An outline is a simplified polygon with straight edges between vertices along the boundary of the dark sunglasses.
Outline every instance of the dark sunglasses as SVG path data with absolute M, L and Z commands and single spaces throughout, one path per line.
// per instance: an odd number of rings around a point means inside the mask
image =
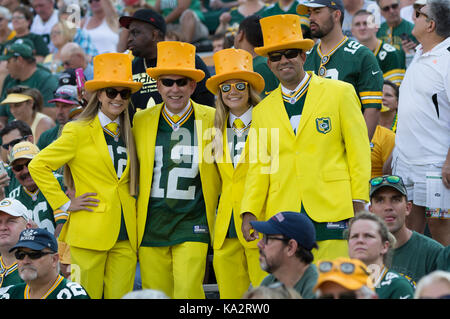
M 21 138 L 15 139 L 8 143 L 4 144 L 2 144 L 2 146 L 5 150 L 9 150 L 10 147 L 13 147 L 18 143 L 25 140 L 30 136 L 28 135 L 25 136 Z
M 338 298 L 336 299 L 357 299 L 356 293 L 352 291 L 350 292 L 344 292 L 337 295 Z M 335 299 L 335 296 L 331 294 L 324 294 L 319 297 L 319 299 Z
M 394 3 L 394 4 L 383 7 L 380 9 L 384 12 L 388 12 L 391 9 L 395 10 L 396 9 L 400 6 L 399 5 L 398 3 Z
M 88 0 L 88 3 L 91 4 L 93 2 L 98 2 L 101 0 Z
M 105 92 L 107 97 L 111 99 L 115 99 L 118 94 L 120 94 L 120 97 L 123 99 L 121 100 L 126 100 L 130 98 L 131 94 L 131 90 L 129 89 L 124 89 L 120 91 L 119 91 L 114 88 L 109 88 L 111 87 L 103 89 Z
M 30 259 L 34 260 L 38 259 L 45 255 L 52 254 L 53 254 L 53 252 L 35 251 L 26 252 L 26 251 L 17 250 L 15 253 L 15 258 L 18 260 L 23 260 L 27 255 Z
M 283 238 L 270 236 L 269 235 L 263 234 L 263 241 L 264 245 L 267 245 L 269 241 L 269 240 L 273 239 L 271 240 L 277 240 L 282 241 L 286 243 L 289 242 L 290 239 L 282 237 Z
M 231 91 L 232 86 L 233 87 L 237 90 L 240 91 L 244 91 L 246 88 L 248 83 L 246 82 L 236 82 L 238 83 L 224 84 L 219 85 L 220 88 L 223 93 L 225 93 Z
M 187 85 L 189 80 L 186 78 L 181 78 L 176 80 L 172 79 L 164 78 L 165 79 L 160 79 L 162 84 L 167 87 L 172 87 L 174 84 L 175 82 L 178 87 L 182 87 Z
M 427 14 L 424 13 L 419 10 L 416 10 L 415 13 L 415 17 L 417 18 L 421 17 L 419 16 L 422 15 L 426 17 L 427 19 L 429 18 Z
M 386 181 L 391 184 L 396 184 L 400 183 L 403 184 L 402 178 L 400 176 L 394 175 L 389 175 L 387 176 L 381 176 L 373 178 L 370 181 L 370 185 L 372 186 L 376 186 L 381 184 L 385 181 Z
M 30 161 L 24 164 L 15 165 L 11 166 L 11 167 L 13 171 L 18 172 L 22 171 L 24 167 L 28 167 Z
M 268 55 L 268 59 L 272 62 L 277 62 L 281 60 L 282 56 L 284 56 L 288 59 L 292 59 L 297 57 L 300 54 L 301 50 L 295 49 L 288 49 L 288 50 L 273 52 L 269 53 Z

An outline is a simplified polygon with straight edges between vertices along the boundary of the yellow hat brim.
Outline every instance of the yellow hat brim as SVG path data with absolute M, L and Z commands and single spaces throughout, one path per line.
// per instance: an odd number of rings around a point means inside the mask
M 7 96 L 0 104 L 19 103 L 29 100 L 32 100 L 32 97 L 24 94 L 16 93 L 11 93 L 7 95 Z
M 301 49 L 307 51 L 311 49 L 314 45 L 315 44 L 313 40 L 309 39 L 302 39 L 304 40 L 293 41 L 281 43 L 274 45 L 269 46 L 257 47 L 254 49 L 255 53 L 261 56 L 267 57 L 268 53 L 270 52 L 282 50 L 287 49 Z
M 178 75 L 187 77 L 192 79 L 197 82 L 201 81 L 205 76 L 205 74 L 202 70 L 194 69 L 188 69 L 166 68 L 162 68 L 155 67 L 151 68 L 147 68 L 146 73 L 151 77 L 156 80 L 162 75 Z
M 132 93 L 134 93 L 140 90 L 142 86 L 141 82 L 128 81 L 100 80 L 90 80 L 85 83 L 85 89 L 88 91 L 94 91 L 108 87 L 125 87 L 131 89 Z
M 230 72 L 212 76 L 206 81 L 206 85 L 207 89 L 215 95 L 217 94 L 219 85 L 225 81 L 234 79 L 248 81 L 258 94 L 261 93 L 265 86 L 265 82 L 262 76 L 256 72 L 244 71 L 236 71 L 234 72 Z

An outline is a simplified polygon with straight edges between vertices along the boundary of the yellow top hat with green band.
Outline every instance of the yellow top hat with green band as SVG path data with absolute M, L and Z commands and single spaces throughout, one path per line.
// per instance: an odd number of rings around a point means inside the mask
M 93 91 L 108 87 L 125 87 L 131 89 L 132 93 L 134 93 L 141 89 L 143 83 L 139 82 L 133 81 L 132 76 L 132 62 L 129 55 L 121 53 L 103 53 L 105 54 L 100 54 L 94 57 L 93 61 L 94 71 L 94 79 L 86 82 L 85 85 L 86 90 Z
M 7 96 L 0 104 L 19 103 L 29 100 L 32 100 L 32 97 L 24 94 L 16 93 L 11 93 L 7 95 Z
M 193 45 L 188 43 L 175 41 L 162 41 L 157 43 L 157 63 L 156 67 L 146 69 L 147 74 L 154 79 L 158 79 L 162 75 L 178 75 L 187 77 L 199 82 L 204 78 L 205 74 L 203 71 L 195 68 L 195 55 L 196 47 Z
M 264 46 L 255 48 L 254 50 L 256 54 L 263 56 L 267 56 L 270 52 L 287 49 L 295 49 L 310 50 L 314 45 L 314 41 L 310 39 L 303 39 L 300 16 L 292 14 L 288 14 L 284 15 L 276 15 L 263 18 L 260 20 L 263 36 L 263 40 Z
M 209 78 L 206 82 L 206 86 L 213 94 L 217 94 L 218 88 L 220 84 L 228 80 L 234 79 L 247 81 L 257 92 L 258 94 L 264 89 L 265 85 L 263 77 L 259 74 L 253 71 L 253 59 L 250 53 L 241 49 L 233 49 L 231 48 L 218 51 L 213 56 L 215 65 L 216 75 Z

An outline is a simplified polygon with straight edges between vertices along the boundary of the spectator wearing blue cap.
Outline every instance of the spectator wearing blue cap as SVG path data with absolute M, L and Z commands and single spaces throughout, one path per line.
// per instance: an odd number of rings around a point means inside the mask
M 59 263 L 58 246 L 56 238 L 45 229 L 37 228 L 30 228 L 21 232 L 19 240 L 14 247 L 11 248 L 9 252 L 14 252 L 18 265 L 19 276 L 26 282 L 24 283 L 8 287 L 2 291 L 0 298 L 5 299 L 89 299 L 89 296 L 82 286 L 65 278 L 59 274 Z
M 276 282 L 282 282 L 287 288 L 293 288 L 305 299 L 311 299 L 315 296 L 313 290 L 318 278 L 318 273 L 315 265 L 311 264 L 314 258 L 311 251 L 314 247 L 317 249 L 315 228 L 312 222 L 306 214 L 301 214 L 297 212 L 280 212 L 272 217 L 267 221 L 251 221 L 250 223 L 255 230 L 263 234 L 263 238 L 258 242 L 258 246 L 260 253 L 260 262 L 261 268 L 270 274 L 261 282 L 261 286 L 268 286 Z

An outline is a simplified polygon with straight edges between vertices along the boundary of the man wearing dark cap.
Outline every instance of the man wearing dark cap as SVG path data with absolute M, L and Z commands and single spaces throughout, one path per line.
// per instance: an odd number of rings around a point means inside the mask
M 384 220 L 389 230 L 395 237 L 397 241 L 392 260 L 391 269 L 401 274 L 405 277 L 415 286 L 419 279 L 425 275 L 437 269 L 438 265 L 437 259 L 443 251 L 443 246 L 434 240 L 417 232 L 411 230 L 406 226 L 405 221 L 411 210 L 412 204 L 407 199 L 407 190 L 401 177 L 396 175 L 386 175 L 373 178 L 370 181 L 370 202 L 369 211 L 377 215 Z
M 359 98 L 367 127 L 369 140 L 371 140 L 377 126 L 381 104 L 383 81 L 383 74 L 373 53 L 366 47 L 344 35 L 342 29 L 342 25 L 344 17 L 344 8 L 342 0 L 312 0 L 308 2 L 303 2 L 297 6 L 297 13 L 301 15 L 309 14 L 311 35 L 320 39 L 308 53 L 304 66 L 305 71 L 313 71 L 319 76 L 343 81 L 352 84 Z
M 132 52 L 135 57 L 132 64 L 133 80 L 143 83 L 142 89 L 131 96 L 132 102 L 134 109 L 130 105 L 130 116 L 132 117 L 137 109 L 146 109 L 162 102 L 162 98 L 157 89 L 156 80 L 151 78 L 146 72 L 146 69 L 156 66 L 157 50 L 157 43 L 164 40 L 166 29 L 166 24 L 163 17 L 151 9 L 139 9 L 131 16 L 123 16 L 119 18 L 120 25 L 129 31 L 127 47 Z M 207 90 L 205 84 L 210 75 L 206 65 L 200 57 L 196 54 L 195 59 L 195 67 L 204 71 L 206 76 L 202 81 L 198 82 L 195 90 L 191 97 L 196 102 L 200 104 L 214 106 L 214 95 Z
M 22 231 L 18 242 L 10 251 L 15 253 L 18 265 L 19 276 L 26 282 L 24 283 L 9 287 L 1 292 L 0 298 L 5 299 L 90 299 L 89 296 L 82 286 L 65 278 L 59 274 L 59 265 L 58 244 L 56 238 L 45 229 L 37 228 L 32 228 Z
M 314 248 L 318 248 L 316 241 L 315 227 L 307 215 L 296 212 L 280 212 L 272 217 L 267 221 L 251 221 L 250 223 L 255 230 L 263 234 L 263 238 L 258 242 L 258 246 L 260 253 L 260 262 L 261 268 L 270 274 L 263 281 L 260 285 L 265 286 L 273 285 L 276 282 L 281 282 L 287 287 L 294 288 L 305 299 L 310 299 L 314 298 L 314 294 L 313 290 L 318 278 L 318 273 L 315 265 L 311 264 L 313 260 L 313 255 L 311 251 Z
M 38 89 L 44 98 L 44 106 L 42 112 L 55 119 L 55 111 L 54 106 L 46 102 L 53 97 L 53 93 L 58 86 L 58 82 L 57 77 L 52 74 L 49 70 L 37 64 L 32 48 L 26 42 L 20 43 L 15 42 L 5 48 L 2 56 L 0 56 L 0 61 L 7 61 L 7 66 L 8 74 L 4 80 L 0 100 L 4 100 L 7 95 L 7 89 L 20 85 Z M 4 107 L 0 108 L 0 121 L 5 125 L 7 121 L 12 121 L 14 118 L 9 109 L 9 104 Z

